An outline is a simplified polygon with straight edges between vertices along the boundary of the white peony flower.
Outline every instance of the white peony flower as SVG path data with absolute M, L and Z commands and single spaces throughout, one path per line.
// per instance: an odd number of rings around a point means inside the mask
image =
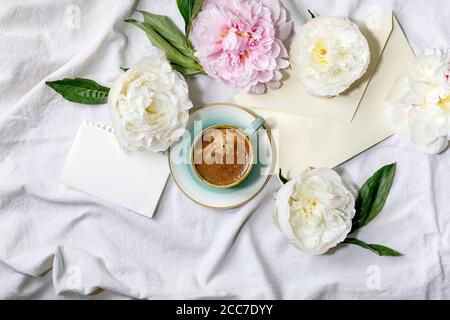
M 391 105 L 388 109 L 388 114 L 395 127 L 397 132 L 404 143 L 412 145 L 427 153 L 433 154 L 441 152 L 448 147 L 450 136 L 450 84 L 449 80 L 450 66 L 450 49 L 446 52 L 438 50 L 428 51 L 424 56 L 419 56 L 399 78 L 386 99 Z
M 367 41 L 358 28 L 356 24 L 347 19 L 332 17 L 319 16 L 311 20 L 302 27 L 299 33 L 294 40 L 290 52 L 290 56 L 293 72 L 295 76 L 302 84 L 307 93 L 318 96 L 336 96 L 349 88 L 351 84 L 362 76 L 366 71 L 370 61 L 370 51 Z
M 135 150 L 164 151 L 183 134 L 189 115 L 189 110 L 192 106 L 188 93 L 187 83 L 179 73 L 173 70 L 162 51 L 156 49 L 155 54 L 144 59 L 119 77 L 111 89 L 108 103 L 116 136 L 122 149 L 129 151 Z
M 308 169 L 299 176 L 284 184 L 276 195 L 276 203 L 277 211 L 274 216 L 274 220 L 282 231 L 298 249 L 311 254 L 322 254 L 344 240 L 352 227 L 352 219 L 355 214 L 355 204 L 354 195 L 343 184 L 339 175 L 331 169 L 325 168 Z

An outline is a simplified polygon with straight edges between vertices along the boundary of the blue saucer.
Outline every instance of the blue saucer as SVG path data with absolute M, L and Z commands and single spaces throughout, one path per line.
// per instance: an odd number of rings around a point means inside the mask
M 263 188 L 269 179 L 273 169 L 273 151 L 270 136 L 264 129 L 260 131 L 252 142 L 256 157 L 256 161 L 251 172 L 245 180 L 240 184 L 232 188 L 226 189 L 215 188 L 206 184 L 199 179 L 194 172 L 190 163 L 191 147 L 192 143 L 199 131 L 214 125 L 223 124 L 233 125 L 241 129 L 247 128 L 256 117 L 254 113 L 236 105 L 221 103 L 219 104 L 211 104 L 198 109 L 191 114 L 187 126 L 187 133 L 182 139 L 171 147 L 169 151 L 169 160 L 170 170 L 173 178 L 180 190 L 189 198 L 195 202 L 204 206 L 221 209 L 229 209 L 238 207 L 246 203 L 256 196 Z

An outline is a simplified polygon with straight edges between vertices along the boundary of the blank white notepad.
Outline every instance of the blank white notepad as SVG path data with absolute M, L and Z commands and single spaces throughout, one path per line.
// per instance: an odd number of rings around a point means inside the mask
M 63 183 L 78 190 L 108 201 L 148 217 L 152 217 L 162 193 L 169 174 L 168 161 L 164 154 L 151 152 L 132 152 L 128 153 L 121 150 L 111 129 L 107 127 L 93 123 L 85 123 L 79 130 L 61 178 Z

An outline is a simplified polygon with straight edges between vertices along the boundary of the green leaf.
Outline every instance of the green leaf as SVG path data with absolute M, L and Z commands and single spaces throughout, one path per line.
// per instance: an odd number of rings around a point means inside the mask
M 192 11 L 190 21 L 188 27 L 186 31 L 186 35 L 189 40 L 189 38 L 190 32 L 192 27 L 192 23 L 197 16 L 200 11 L 201 11 L 203 6 L 204 0 L 194 0 L 194 4 L 192 8 Z
M 355 238 L 346 238 L 343 242 L 343 243 L 348 244 L 353 244 L 369 250 L 381 256 L 402 256 L 402 254 L 388 247 L 382 245 L 376 244 L 368 244 L 362 241 Z
M 166 54 L 168 60 L 173 63 L 187 68 L 196 69 L 200 66 L 191 58 L 187 57 L 182 54 L 162 37 L 152 28 L 150 24 L 143 22 L 137 21 L 133 19 L 124 20 L 140 28 L 145 31 L 148 37 L 154 46 L 164 51 Z
M 181 14 L 182 15 L 185 22 L 185 28 L 186 38 L 189 39 L 189 36 L 191 28 L 192 23 L 195 18 L 202 8 L 204 1 L 205 0 L 177 0 L 177 5 Z
M 181 73 L 182 75 L 187 76 L 191 76 L 199 74 L 203 74 L 205 73 L 203 69 L 198 69 L 187 68 L 173 63 L 171 64 L 173 69 Z
M 158 15 L 144 11 L 136 10 L 144 15 L 144 22 L 149 24 L 152 28 L 154 30 L 171 45 L 184 55 L 195 59 L 193 50 L 188 46 L 187 41 L 185 36 L 175 24 L 173 23 L 171 19 L 166 16 Z
M 375 174 L 366 181 L 359 191 L 355 204 L 355 209 L 356 211 L 351 232 L 368 224 L 380 213 L 385 203 L 394 179 L 396 169 L 396 165 L 395 163 L 387 165 L 378 170 Z
M 279 172 L 279 178 L 282 183 L 285 184 L 289 181 L 287 178 L 282 175 L 282 171 L 280 167 Z
M 94 105 L 99 104 L 103 104 L 107 103 L 109 91 L 110 89 L 106 87 L 99 85 L 95 81 L 87 79 L 77 78 L 73 79 L 65 78 L 66 79 L 55 81 L 47 81 L 46 84 L 60 94 L 67 100 L 76 103 Z
M 177 4 L 179 11 L 183 18 L 185 22 L 185 26 L 186 24 L 187 26 L 190 21 L 191 9 L 191 3 L 194 1 L 192 0 L 177 0 Z

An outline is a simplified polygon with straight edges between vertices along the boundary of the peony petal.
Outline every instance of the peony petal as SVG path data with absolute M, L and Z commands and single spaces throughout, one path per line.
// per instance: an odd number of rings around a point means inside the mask
M 280 189 L 276 195 L 277 219 L 276 223 L 278 224 L 280 228 L 287 237 L 292 241 L 296 241 L 296 237 L 289 220 L 290 220 L 290 216 L 289 199 L 293 191 L 296 182 L 293 178 L 292 180 L 283 185 Z
M 367 41 L 361 33 L 356 25 L 347 21 L 346 19 L 321 16 L 311 20 L 303 26 L 295 38 L 291 47 L 290 57 L 294 75 L 302 84 L 306 92 L 318 96 L 334 96 L 338 95 L 350 87 L 351 84 L 362 76 L 366 71 L 370 61 L 370 51 Z
M 194 22 L 191 37 L 191 41 L 195 49 L 195 54 L 208 74 L 228 85 L 245 89 L 249 89 L 253 92 L 264 92 L 265 86 L 258 84 L 271 81 L 275 70 L 279 70 L 288 66 L 288 61 L 279 59 L 287 56 L 287 51 L 281 41 L 277 39 L 279 26 L 284 34 L 291 24 L 286 22 L 286 12 L 281 7 L 278 1 L 270 0 L 209 0 L 204 3 L 203 9 Z
M 177 72 L 172 70 L 162 51 L 155 49 L 153 55 L 142 60 L 119 77 L 111 88 L 108 102 L 110 114 L 117 139 L 121 148 L 127 151 L 138 150 L 153 151 L 157 152 L 166 150 L 181 134 L 186 124 L 189 110 L 192 106 L 188 96 L 187 85 L 183 77 Z
M 266 86 L 271 89 L 274 90 L 276 90 L 280 88 L 281 86 L 281 82 L 279 81 L 271 81 L 267 83 L 266 82 Z
M 259 83 L 253 86 L 249 89 L 249 93 L 258 95 L 261 94 L 265 93 L 266 89 L 265 85 L 263 83 Z
M 304 172 L 281 187 L 276 197 L 277 214 L 275 215 L 277 223 L 280 229 L 297 248 L 307 253 L 314 254 L 322 254 L 344 240 L 351 229 L 352 221 L 355 212 L 353 194 L 345 188 L 339 175 L 331 169 L 325 168 L 304 170 Z

